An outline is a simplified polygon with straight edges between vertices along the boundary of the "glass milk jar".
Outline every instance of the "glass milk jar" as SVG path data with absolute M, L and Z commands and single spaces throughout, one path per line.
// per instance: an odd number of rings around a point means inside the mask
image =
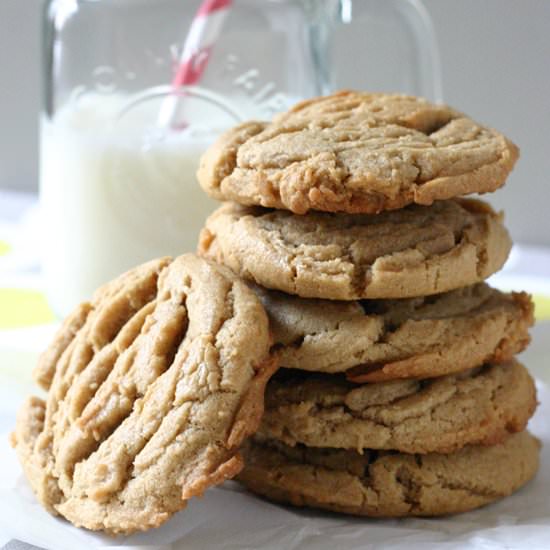
M 224 130 L 248 118 L 266 119 L 302 99 L 333 90 L 334 66 L 341 66 L 342 60 L 333 60 L 335 27 L 351 23 L 355 13 L 387 19 L 403 31 L 407 55 L 402 68 L 395 67 L 396 76 L 414 70 L 408 92 L 437 96 L 437 66 L 431 28 L 422 9 L 411 0 L 212 0 L 52 0 L 44 4 L 44 96 L 41 126 L 41 159 L 42 263 L 48 297 L 56 313 L 64 316 L 79 302 L 90 297 L 96 287 L 137 264 L 162 255 L 175 255 L 195 250 L 197 237 L 205 218 L 217 205 L 201 191 L 195 176 L 201 152 Z

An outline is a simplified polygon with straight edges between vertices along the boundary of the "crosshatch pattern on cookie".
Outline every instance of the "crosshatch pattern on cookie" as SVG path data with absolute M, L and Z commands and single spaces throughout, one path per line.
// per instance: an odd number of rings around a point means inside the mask
M 46 401 L 30 398 L 20 412 L 13 440 L 29 481 L 40 501 L 53 513 L 59 513 L 77 525 L 117 534 L 157 527 L 185 505 L 186 500 L 236 474 L 243 465 L 237 451 L 243 439 L 255 431 L 262 415 L 264 386 L 275 367 L 269 356 L 270 338 L 266 313 L 254 293 L 228 270 L 189 254 L 173 260 L 161 259 L 136 268 L 99 290 L 91 302 L 82 306 L 65 323 L 37 368 L 37 379 L 49 389 Z

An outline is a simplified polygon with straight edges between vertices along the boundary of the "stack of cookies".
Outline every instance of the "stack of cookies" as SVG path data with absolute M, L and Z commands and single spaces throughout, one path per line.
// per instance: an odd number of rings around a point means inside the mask
M 501 134 L 448 107 L 405 96 L 346 92 L 304 102 L 269 123 L 248 122 L 226 133 L 203 157 L 198 175 L 201 185 L 212 197 L 226 201 L 208 220 L 200 238 L 199 253 L 226 266 L 251 283 L 267 311 L 281 368 L 267 385 L 264 416 L 257 434 L 245 445 L 245 467 L 239 478 L 251 490 L 273 500 L 368 516 L 438 515 L 469 510 L 510 494 L 532 478 L 538 467 L 539 442 L 524 429 L 536 406 L 535 386 L 527 370 L 513 358 L 529 343 L 528 327 L 533 323 L 533 305 L 526 293 L 502 293 L 483 282 L 504 265 L 512 244 L 500 217 L 485 202 L 457 197 L 493 191 L 504 183 L 518 156 L 517 148 Z
M 512 245 L 500 217 L 482 202 L 455 198 L 467 193 L 492 191 L 503 184 L 517 157 L 516 147 L 495 131 L 483 127 L 450 108 L 407 97 L 348 92 L 303 103 L 269 123 L 247 122 L 224 135 L 204 156 L 198 178 L 210 195 L 229 201 L 208 219 L 199 244 L 200 254 L 158 259 L 137 267 L 102 287 L 67 318 L 35 368 L 35 379 L 46 393 L 44 398 L 30 396 L 21 407 L 12 441 L 35 496 L 47 510 L 85 528 L 122 535 L 161 526 L 191 498 L 235 475 L 253 491 L 277 501 L 371 516 L 438 515 L 472 509 L 511 493 L 536 474 L 540 443 L 524 429 L 537 404 L 533 379 L 513 357 L 528 344 L 534 309 L 526 293 L 502 293 L 483 282 L 503 265 Z

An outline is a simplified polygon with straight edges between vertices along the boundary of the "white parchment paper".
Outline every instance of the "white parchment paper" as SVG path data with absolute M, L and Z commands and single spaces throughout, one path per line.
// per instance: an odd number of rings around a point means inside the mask
M 476 511 L 447 518 L 432 519 L 376 520 L 353 518 L 311 510 L 279 506 L 250 495 L 233 482 L 207 492 L 203 498 L 192 500 L 186 509 L 175 516 L 164 526 L 154 531 L 125 538 L 112 538 L 75 528 L 64 520 L 50 516 L 36 501 L 22 474 L 14 452 L 9 447 L 6 434 L 0 434 L 0 530 L 5 540 L 15 538 L 51 550 L 65 550 L 105 548 L 180 549 L 210 548 L 231 549 L 261 548 L 265 550 L 286 549 L 373 549 L 382 547 L 386 550 L 421 548 L 425 550 L 443 550 L 524 548 L 532 550 L 550 548 L 550 389 L 539 382 L 538 387 L 540 405 L 528 428 L 543 441 L 541 468 L 536 478 L 516 494 L 499 502 Z

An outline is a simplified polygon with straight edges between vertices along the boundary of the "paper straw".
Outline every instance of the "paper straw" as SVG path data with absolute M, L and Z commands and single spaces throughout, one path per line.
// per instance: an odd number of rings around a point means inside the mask
M 180 60 L 172 82 L 174 93 L 164 101 L 161 107 L 157 123 L 162 127 L 174 127 L 176 123 L 185 127 L 185 121 L 178 121 L 179 110 L 182 102 L 182 93 L 177 93 L 180 87 L 198 84 L 206 68 L 214 45 L 219 35 L 225 19 L 232 5 L 232 0 L 203 0 L 193 20 L 188 34 L 186 38 Z

